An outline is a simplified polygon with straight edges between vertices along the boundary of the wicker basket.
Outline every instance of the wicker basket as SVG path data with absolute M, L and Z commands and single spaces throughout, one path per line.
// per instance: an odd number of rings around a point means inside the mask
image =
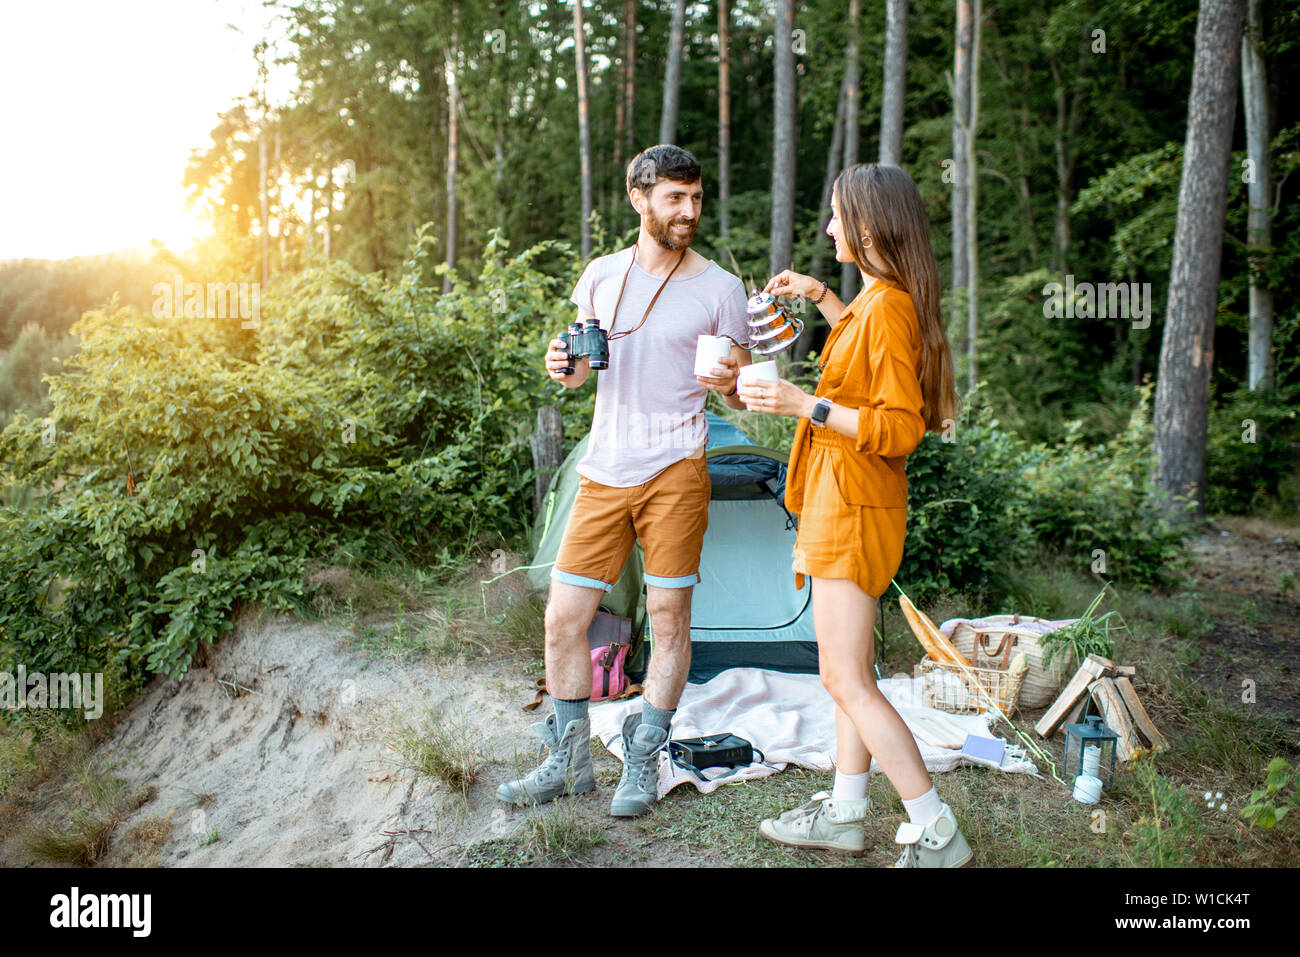
M 1026 708 L 1046 707 L 1055 699 L 1064 680 L 1077 669 L 1072 648 L 1068 644 L 1058 651 L 1049 668 L 1044 666 L 1041 642 L 1045 632 L 1064 626 L 1066 622 L 1051 622 L 1030 616 L 1000 615 L 982 619 L 978 628 L 962 620 L 952 628 L 951 642 L 969 661 L 981 667 L 1006 668 L 1008 660 L 1017 652 L 1024 651 L 1029 666 L 1020 691 L 1019 705 Z
M 964 714 L 979 713 L 988 710 L 985 698 L 971 687 L 967 669 L 937 661 L 927 656 L 919 662 L 919 675 L 923 681 L 924 699 L 926 706 L 952 713 Z M 1013 675 L 1009 670 L 984 667 L 973 667 L 968 670 L 981 687 L 1009 718 L 1016 710 L 1025 671 Z

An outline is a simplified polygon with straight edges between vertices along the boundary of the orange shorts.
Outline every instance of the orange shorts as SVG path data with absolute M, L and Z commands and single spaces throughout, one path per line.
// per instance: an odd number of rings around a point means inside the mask
M 649 585 L 668 588 L 689 587 L 701 581 L 698 572 L 703 539 L 707 526 L 711 484 L 704 455 L 677 461 L 645 483 L 628 487 L 609 487 L 582 477 L 551 575 L 553 579 L 569 584 L 612 590 L 637 539 L 641 544 L 645 561 L 645 582 Z
M 883 595 L 900 567 L 906 532 L 906 507 L 876 507 L 851 504 L 844 499 L 837 484 L 830 457 L 843 452 L 814 443 L 810 448 L 803 508 L 800 514 L 792 568 L 796 574 L 796 587 L 803 588 L 803 574 L 820 578 L 852 579 L 866 594 L 877 598 Z

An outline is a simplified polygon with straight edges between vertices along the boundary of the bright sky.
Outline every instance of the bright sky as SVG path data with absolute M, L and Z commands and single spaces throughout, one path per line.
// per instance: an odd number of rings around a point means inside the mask
M 218 115 L 255 86 L 257 73 L 252 47 L 262 37 L 268 16 L 257 0 L 0 0 L 0 89 L 4 90 L 3 144 L 0 148 L 0 259 L 28 257 L 57 259 L 143 246 L 156 236 L 180 253 L 204 227 L 184 206 L 185 192 L 180 183 L 191 149 L 207 146 Z

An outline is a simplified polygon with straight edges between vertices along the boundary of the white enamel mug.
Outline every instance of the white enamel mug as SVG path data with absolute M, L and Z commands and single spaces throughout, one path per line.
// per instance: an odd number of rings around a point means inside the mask
M 719 359 L 729 356 L 732 343 L 730 339 L 724 336 L 714 336 L 703 334 L 698 337 L 694 371 L 694 375 L 709 378 L 713 377 L 713 368 L 718 366 Z
M 775 383 L 779 381 L 779 376 L 776 362 L 769 360 L 740 367 L 737 384 L 737 388 L 756 385 L 763 383 Z

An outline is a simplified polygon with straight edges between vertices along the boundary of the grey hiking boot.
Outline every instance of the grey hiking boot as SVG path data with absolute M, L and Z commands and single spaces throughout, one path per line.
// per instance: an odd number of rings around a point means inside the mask
M 895 840 L 905 847 L 894 868 L 951 868 L 960 867 L 972 860 L 973 852 L 960 832 L 953 811 L 944 803 L 939 817 L 929 825 L 924 827 L 907 822 L 901 824 Z
M 866 797 L 854 799 L 832 799 L 829 792 L 816 793 L 808 804 L 781 814 L 778 818 L 762 820 L 759 829 L 761 834 L 774 842 L 790 846 L 840 851 L 856 856 L 865 852 L 866 840 L 862 824 L 870 810 L 870 799 Z
M 625 718 L 622 730 L 624 768 L 609 810 L 612 816 L 628 817 L 641 815 L 649 811 L 658 800 L 659 754 L 666 747 L 669 736 L 668 732 L 653 725 L 643 724 L 639 713 L 632 713 Z
M 495 793 L 500 800 L 523 806 L 544 803 L 564 794 L 579 794 L 594 789 L 595 783 L 590 748 L 590 719 L 585 717 L 579 721 L 570 721 L 561 737 L 558 732 L 557 716 L 553 713 L 544 722 L 534 724 L 533 729 L 542 739 L 544 748 L 549 749 L 549 755 L 543 763 L 523 778 L 501 783 Z

